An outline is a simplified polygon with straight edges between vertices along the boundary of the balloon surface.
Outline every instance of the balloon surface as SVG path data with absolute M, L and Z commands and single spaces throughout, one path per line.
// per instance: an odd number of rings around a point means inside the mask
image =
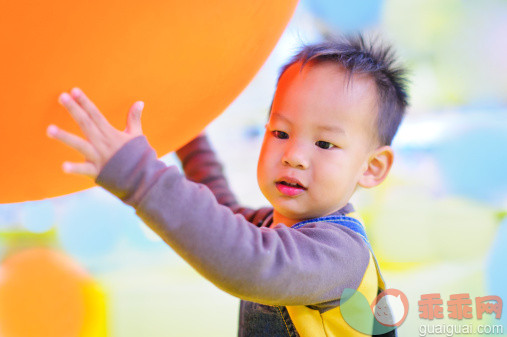
M 487 293 L 499 296 L 504 302 L 507 298 L 507 285 L 505 281 L 507 278 L 507 269 L 504 268 L 507 257 L 507 245 L 505 245 L 507 238 L 507 217 L 504 217 L 500 224 L 496 237 L 492 245 L 486 264 L 486 285 Z M 502 324 L 504 327 L 507 323 L 507 315 L 503 314 L 502 313 L 501 320 L 494 320 L 496 324 Z
M 464 196 L 477 201 L 501 207 L 503 202 L 507 197 L 507 161 L 499 158 L 498 154 L 505 152 L 505 146 L 507 142 L 507 124 L 498 124 L 497 126 L 481 127 L 476 127 L 453 137 L 449 137 L 441 142 L 432 150 L 438 163 L 439 168 L 442 173 L 445 187 L 452 193 Z
M 341 31 L 345 33 L 351 33 L 368 28 L 374 25 L 379 21 L 384 4 L 384 0 L 360 0 L 356 1 L 344 0 L 306 0 L 302 2 L 313 14 L 333 29 Z
M 57 102 L 58 94 L 75 86 L 82 88 L 116 128 L 123 129 L 129 107 L 137 100 L 144 100 L 143 129 L 153 147 L 162 155 L 183 145 L 226 108 L 229 103 L 241 92 L 261 66 L 275 45 L 294 11 L 297 1 L 273 1 L 269 0 L 249 1 L 226 0 L 214 1 L 201 0 L 187 1 L 163 0 L 131 1 L 103 1 L 93 0 L 76 3 L 58 0 L 37 2 L 22 0 L 18 1 L 3 1 L 0 7 L 0 40 L 2 47 L 0 58 L 0 99 L 2 103 L 0 118 L 0 187 L 0 203 L 7 203 L 41 199 L 74 192 L 92 186 L 90 179 L 62 174 L 62 161 L 83 161 L 78 153 L 45 136 L 48 124 L 54 124 L 66 130 L 80 134 L 76 124 Z
M 106 335 L 106 311 L 104 294 L 86 272 L 71 259 L 59 252 L 43 248 L 32 248 L 10 255 L 0 266 L 0 332 L 0 336 L 7 337 L 21 336 L 26 337 L 66 337 L 70 336 L 95 337 L 101 337 Z

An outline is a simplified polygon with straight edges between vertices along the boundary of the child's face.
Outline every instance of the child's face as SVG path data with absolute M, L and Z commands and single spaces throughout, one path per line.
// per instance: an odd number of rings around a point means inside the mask
M 280 80 L 275 95 L 259 159 L 257 177 L 262 192 L 275 209 L 275 216 L 297 220 L 312 218 L 330 214 L 346 205 L 355 190 L 361 176 L 367 169 L 370 155 L 375 148 L 376 133 L 375 129 L 377 109 L 375 84 L 368 76 L 354 75 L 352 81 L 348 84 L 348 74 L 339 66 L 326 62 L 317 64 L 307 63 L 300 73 L 300 63 L 293 64 L 285 71 Z M 286 182 L 296 183 L 296 179 L 303 188 L 286 186 Z

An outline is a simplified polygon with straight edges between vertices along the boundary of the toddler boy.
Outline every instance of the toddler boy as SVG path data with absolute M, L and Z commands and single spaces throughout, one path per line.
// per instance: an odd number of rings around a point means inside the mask
M 393 162 L 391 142 L 404 114 L 407 104 L 403 69 L 394 67 L 394 60 L 388 48 L 366 45 L 360 36 L 305 47 L 282 70 L 272 104 L 259 160 L 257 179 L 262 192 L 272 206 L 256 210 L 241 207 L 228 188 L 222 170 L 205 136 L 198 137 L 178 151 L 187 179 L 181 175 L 176 167 L 167 167 L 159 161 L 141 131 L 140 116 L 142 104 L 136 103 L 130 110 L 126 133 L 113 129 L 83 93 L 78 88 L 60 96 L 60 100 L 81 126 L 89 140 L 83 140 L 51 125 L 47 134 L 77 149 L 87 157 L 87 163 L 64 163 L 64 171 L 96 177 L 96 182 L 136 209 L 138 215 L 180 255 L 202 275 L 225 291 L 241 299 L 239 336 L 363 336 L 344 321 L 340 311 L 340 297 L 346 287 L 362 292 L 370 304 L 385 286 L 362 225 L 353 215 L 353 206 L 347 203 L 358 186 L 369 188 L 379 185 L 386 177 Z

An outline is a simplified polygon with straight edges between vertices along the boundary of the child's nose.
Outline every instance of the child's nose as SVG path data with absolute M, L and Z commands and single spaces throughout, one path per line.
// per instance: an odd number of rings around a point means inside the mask
M 307 169 L 309 166 L 309 160 L 303 147 L 303 146 L 299 145 L 293 142 L 287 145 L 286 149 L 282 158 L 282 164 L 290 166 L 296 168 L 303 169 Z

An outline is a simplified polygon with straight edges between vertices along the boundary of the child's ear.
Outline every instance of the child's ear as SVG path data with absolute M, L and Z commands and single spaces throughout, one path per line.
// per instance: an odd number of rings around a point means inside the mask
M 358 183 L 361 187 L 368 188 L 374 187 L 378 185 L 384 181 L 391 168 L 393 162 L 394 154 L 392 148 L 389 146 L 383 146 L 378 148 L 371 154 L 367 163 L 364 163 L 368 165 L 360 177 Z

